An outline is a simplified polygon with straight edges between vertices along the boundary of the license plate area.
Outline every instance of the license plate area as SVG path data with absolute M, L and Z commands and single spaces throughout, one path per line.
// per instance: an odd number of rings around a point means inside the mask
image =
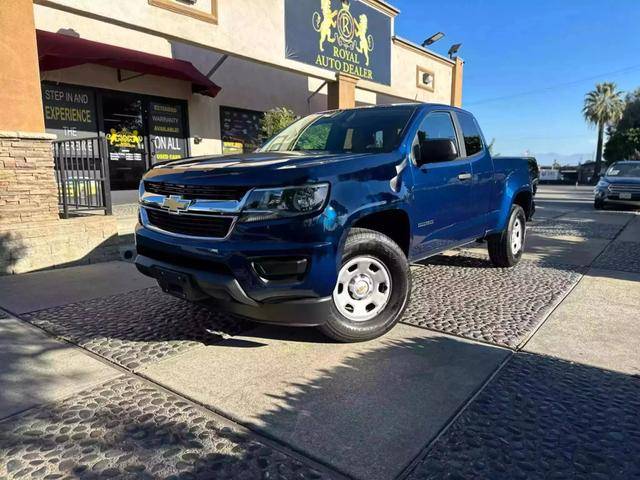
M 190 275 L 181 272 L 159 267 L 154 267 L 154 276 L 162 290 L 167 293 L 182 299 L 192 301 L 202 300 L 205 296 L 199 289 L 195 287 Z
M 630 193 L 620 193 L 619 196 L 620 199 L 625 200 L 630 200 L 632 198 L 632 194 Z

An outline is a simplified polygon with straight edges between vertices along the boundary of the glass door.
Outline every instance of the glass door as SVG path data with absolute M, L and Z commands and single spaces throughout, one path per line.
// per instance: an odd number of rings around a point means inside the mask
M 139 96 L 116 93 L 103 93 L 102 98 L 102 125 L 106 138 L 107 145 L 111 186 L 111 190 L 137 190 L 140 179 L 147 168 L 148 161 L 145 140 L 146 131 L 143 119 L 143 99 Z

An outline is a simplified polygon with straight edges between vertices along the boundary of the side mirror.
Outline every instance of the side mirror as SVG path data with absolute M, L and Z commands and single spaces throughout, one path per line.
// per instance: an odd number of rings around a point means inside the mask
M 420 153 L 419 158 L 415 158 L 419 167 L 428 163 L 434 163 L 450 161 L 458 157 L 458 153 L 457 148 L 453 140 L 449 139 L 427 139 L 420 141 Z

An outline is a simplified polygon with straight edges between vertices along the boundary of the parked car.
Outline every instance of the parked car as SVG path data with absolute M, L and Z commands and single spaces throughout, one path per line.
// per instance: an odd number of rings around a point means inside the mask
M 611 204 L 626 205 L 640 207 L 640 161 L 620 161 L 612 164 L 600 179 L 595 188 L 594 209 L 602 209 Z
M 490 259 L 498 267 L 510 267 L 519 262 L 524 248 L 525 223 L 535 209 L 527 161 L 491 157 L 474 116 L 463 110 L 443 105 L 405 104 L 323 112 L 300 119 L 251 154 L 184 159 L 156 166 L 146 173 L 140 185 L 140 224 L 136 227 L 137 267 L 143 273 L 155 278 L 166 293 L 265 322 L 301 326 L 319 326 L 329 337 L 346 342 L 373 339 L 396 325 L 408 302 L 411 290 L 410 263 L 482 238 L 487 240 Z

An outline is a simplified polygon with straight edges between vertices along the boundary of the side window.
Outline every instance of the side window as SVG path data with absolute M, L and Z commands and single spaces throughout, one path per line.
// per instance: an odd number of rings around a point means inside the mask
M 417 159 L 419 155 L 419 147 L 420 143 L 426 140 L 447 139 L 452 140 L 457 148 L 457 140 L 455 128 L 450 114 L 446 112 L 434 112 L 429 114 L 423 121 L 417 133 L 416 139 L 414 142 L 414 150 Z
M 462 131 L 467 156 L 473 155 L 483 150 L 483 144 L 481 134 L 475 119 L 470 114 L 458 113 L 458 118 Z
M 317 123 L 309 127 L 301 134 L 296 143 L 295 150 L 325 150 L 326 148 L 329 135 L 331 129 L 331 125 L 327 123 Z

